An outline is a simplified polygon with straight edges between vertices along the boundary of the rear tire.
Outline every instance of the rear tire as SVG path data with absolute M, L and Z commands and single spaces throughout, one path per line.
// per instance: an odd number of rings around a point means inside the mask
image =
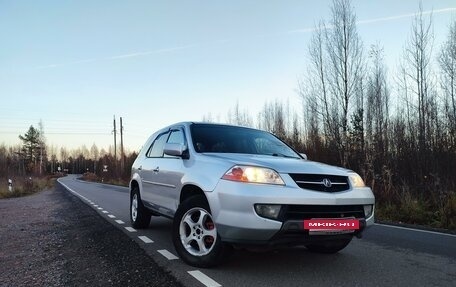
M 309 251 L 317 253 L 332 254 L 336 253 L 343 249 L 351 242 L 351 237 L 350 239 L 346 239 L 334 241 L 321 242 L 308 244 L 305 245 L 306 247 Z
M 212 218 L 208 204 L 204 196 L 198 195 L 189 198 L 181 203 L 175 214 L 173 225 L 173 243 L 178 254 L 183 261 L 192 266 L 205 268 L 214 266 L 220 264 L 223 259 L 227 256 L 231 246 L 227 245 L 222 242 L 217 230 L 216 225 Z
M 138 188 L 134 188 L 131 193 L 130 200 L 130 218 L 132 226 L 136 229 L 143 229 L 148 227 L 150 222 L 151 216 L 150 212 L 145 208 L 141 200 L 139 190 Z

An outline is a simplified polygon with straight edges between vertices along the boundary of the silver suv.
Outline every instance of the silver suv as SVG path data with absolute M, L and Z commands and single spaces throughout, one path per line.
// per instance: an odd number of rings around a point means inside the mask
M 243 127 L 215 124 L 184 122 L 167 127 L 156 132 L 149 138 L 133 164 L 130 185 L 130 215 L 133 228 L 148 228 L 152 216 L 164 216 L 173 220 L 173 243 L 178 254 L 188 264 L 199 267 L 209 267 L 218 264 L 229 252 L 232 247 L 273 247 L 281 245 L 304 245 L 312 252 L 335 253 L 347 246 L 354 236 L 361 237 L 363 230 L 374 223 L 374 196 L 370 188 L 366 187 L 359 175 L 350 170 L 310 161 L 273 135 L 264 131 Z

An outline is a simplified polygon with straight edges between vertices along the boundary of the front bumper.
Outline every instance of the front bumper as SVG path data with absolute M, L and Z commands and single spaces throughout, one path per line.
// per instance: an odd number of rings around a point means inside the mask
M 221 179 L 214 191 L 206 193 L 219 234 L 224 242 L 240 244 L 266 244 L 270 245 L 283 244 L 299 244 L 313 241 L 332 240 L 360 235 L 365 229 L 374 224 L 374 212 L 366 219 L 363 214 L 350 214 L 343 208 L 349 206 L 353 207 L 374 204 L 374 196 L 370 188 L 357 188 L 342 192 L 332 193 L 312 191 L 299 188 L 291 179 L 284 177 L 286 186 L 240 183 Z M 360 220 L 360 229 L 351 234 L 310 235 L 308 231 L 303 229 L 303 220 L 313 218 L 346 218 L 356 218 Z M 284 207 L 278 219 L 274 220 L 261 217 L 254 210 L 254 204 L 279 204 Z M 315 208 L 321 212 L 309 213 L 305 212 L 310 207 Z M 301 211 L 285 213 L 283 210 Z

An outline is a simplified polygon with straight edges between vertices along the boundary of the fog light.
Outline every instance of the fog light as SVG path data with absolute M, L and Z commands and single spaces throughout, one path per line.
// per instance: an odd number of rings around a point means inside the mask
M 256 204 L 255 206 L 255 210 L 256 212 L 259 216 L 273 219 L 277 219 L 279 215 L 281 209 L 281 205 L 260 204 L 259 204 Z
M 370 217 L 372 215 L 373 209 L 373 205 L 364 205 L 364 209 L 365 217 L 366 219 Z

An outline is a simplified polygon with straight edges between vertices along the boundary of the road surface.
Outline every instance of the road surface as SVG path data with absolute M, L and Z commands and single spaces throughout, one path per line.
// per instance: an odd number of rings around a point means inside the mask
M 143 230 L 136 230 L 131 227 L 129 219 L 129 201 L 128 188 L 97 183 L 91 183 L 78 180 L 74 174 L 58 180 L 66 189 L 97 211 L 99 215 L 123 231 L 143 248 L 156 262 L 167 270 L 183 284 L 190 287 L 215 286 L 362 286 L 455 286 L 456 278 L 456 235 L 438 233 L 376 224 L 367 231 L 363 239 L 354 239 L 347 248 L 337 254 L 325 255 L 310 253 L 304 248 L 292 248 L 266 252 L 249 252 L 241 250 L 235 251 L 225 264 L 213 269 L 199 269 L 187 265 L 177 257 L 171 238 L 172 221 L 162 217 L 152 217 L 150 228 Z

